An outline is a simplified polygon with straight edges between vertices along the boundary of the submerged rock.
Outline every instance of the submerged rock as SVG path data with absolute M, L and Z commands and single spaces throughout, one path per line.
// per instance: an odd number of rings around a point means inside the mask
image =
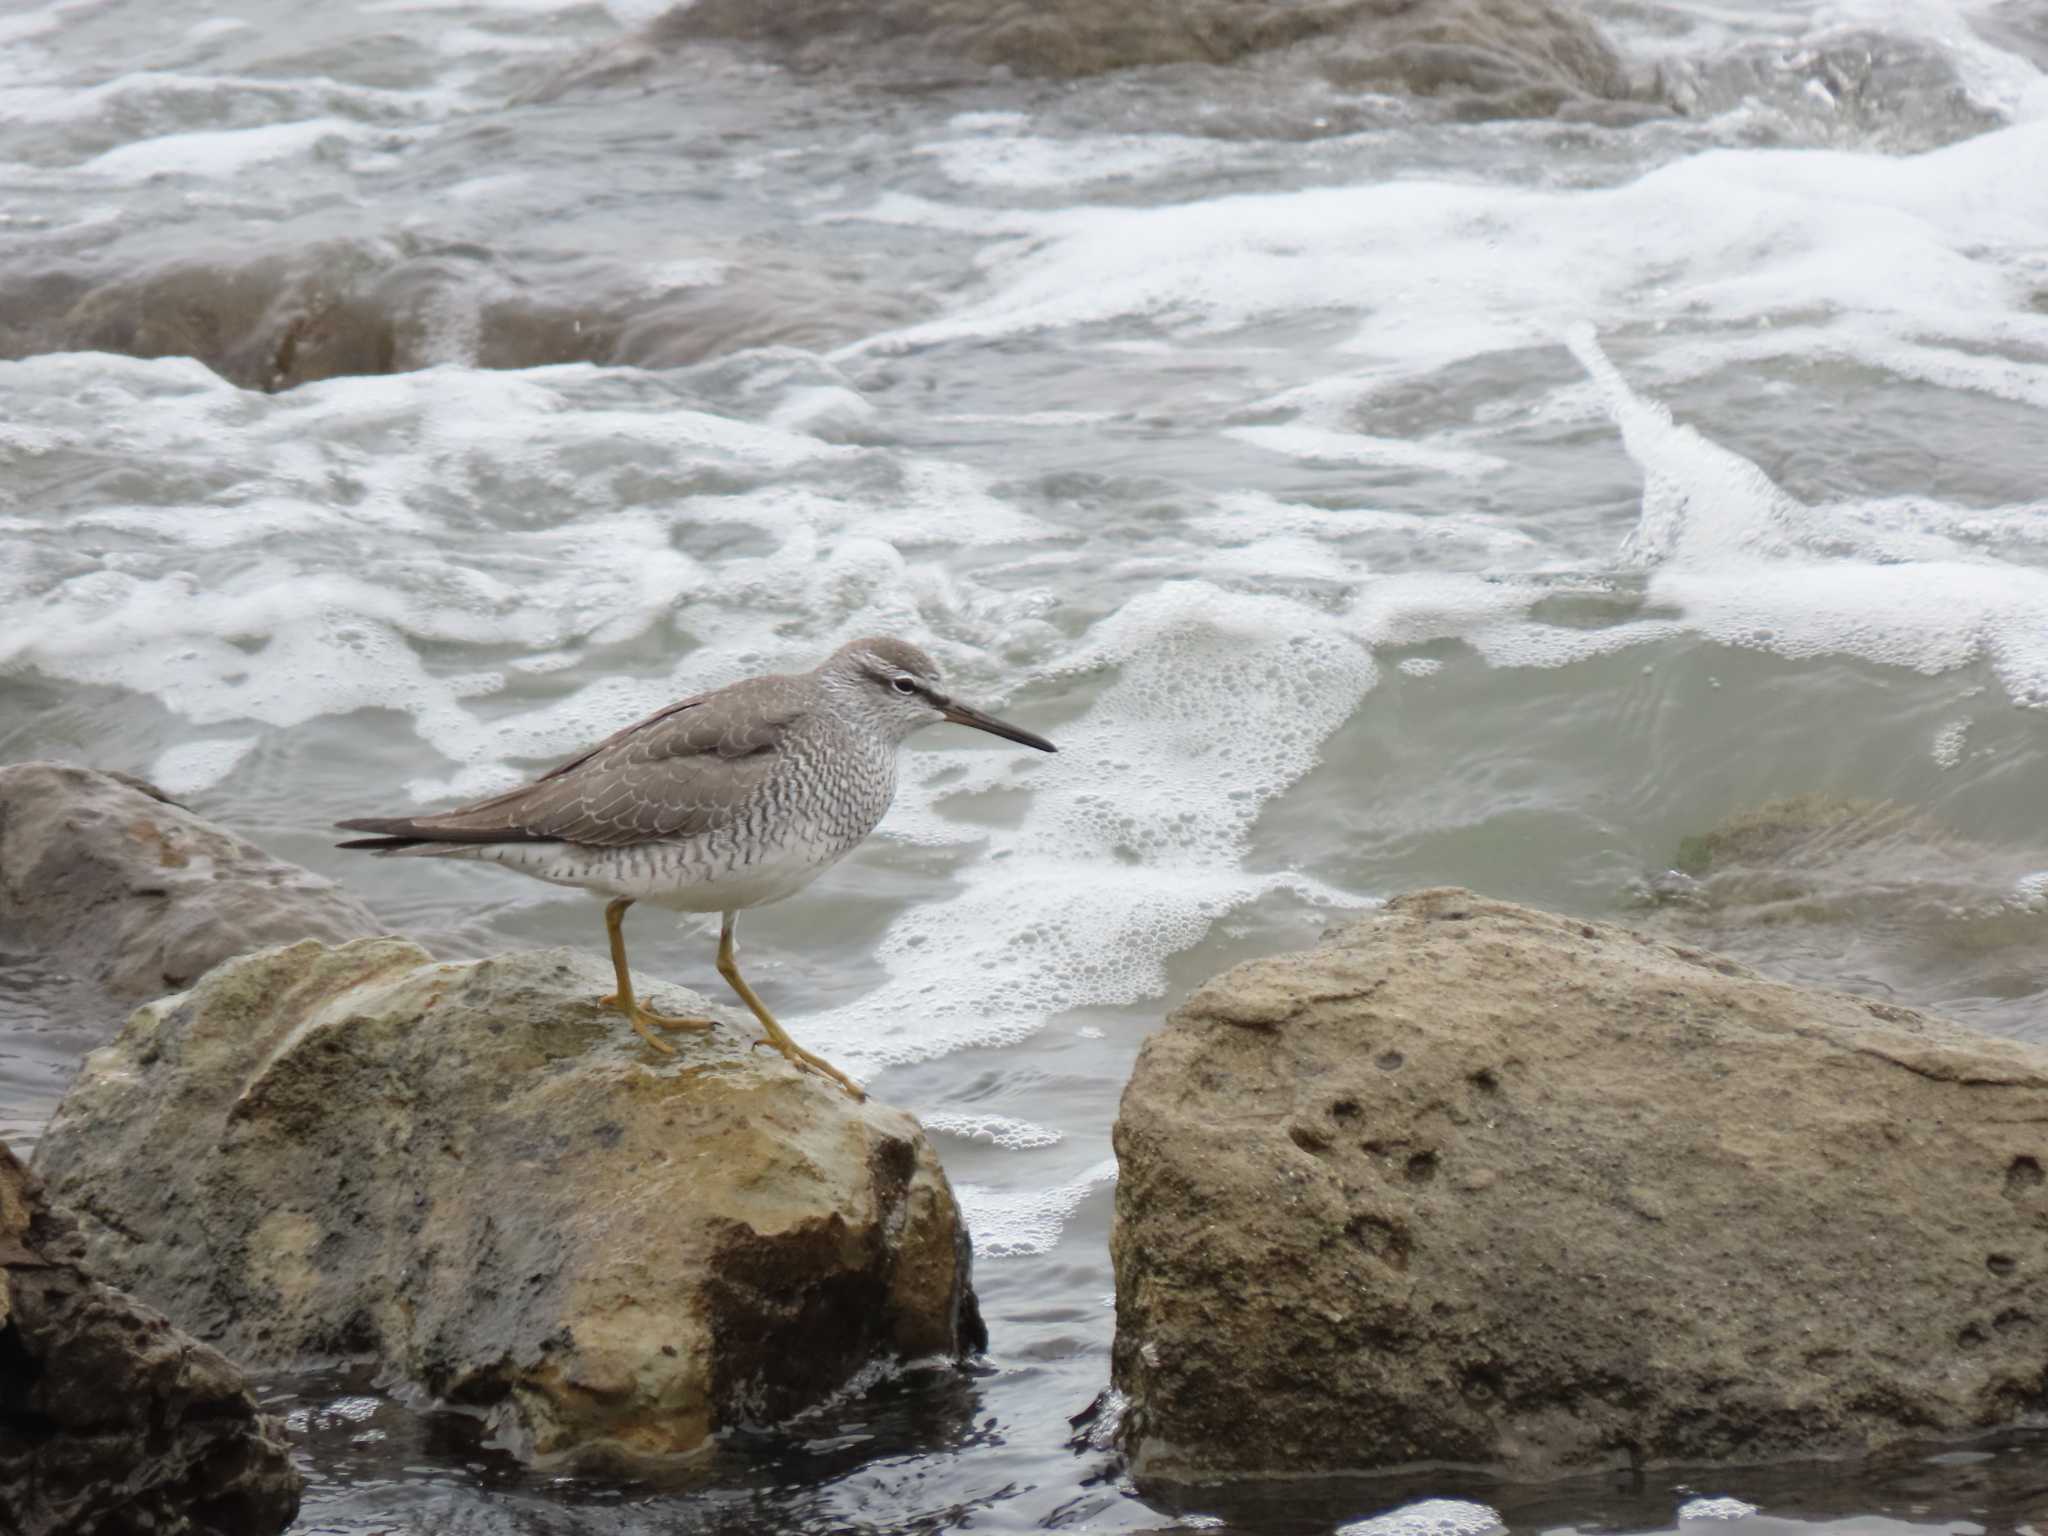
M 2021 843 L 1990 844 L 1963 837 L 1923 809 L 1895 802 L 1817 793 L 1773 799 L 1737 811 L 1707 830 L 1680 840 L 1671 869 L 1649 876 L 1637 888 L 1641 923 L 1685 942 L 1709 945 L 1786 979 L 1821 983 L 1844 976 L 1895 1001 L 1967 1011 L 1966 1019 L 2024 1039 L 2043 1036 L 2039 1000 L 2048 990 L 2048 851 Z
M 1115 1383 L 1130 1399 L 1124 1434 L 1142 1481 L 1194 1482 L 1456 1462 L 1535 1479 L 1591 1468 L 1829 1456 L 2003 1425 L 2047 1409 L 2048 1052 L 1856 997 L 1773 982 L 1715 955 L 1450 889 L 1404 896 L 1313 950 L 1240 965 L 1198 990 L 1141 1052 L 1117 1124 Z
M 612 986 L 602 962 L 566 949 L 443 965 L 403 940 L 381 938 L 332 948 L 310 941 L 239 958 L 209 974 L 191 992 L 142 1007 L 113 1044 L 91 1055 L 37 1150 L 38 1166 L 79 1217 L 96 1266 L 242 1360 L 273 1367 L 364 1357 L 440 1400 L 485 1411 L 500 1439 L 520 1455 L 688 1453 L 722 1427 L 776 1420 L 825 1399 L 871 1361 L 959 1354 L 982 1343 L 965 1228 L 934 1152 L 913 1120 L 753 1049 L 754 1028 L 677 1035 L 678 1055 L 657 1059 L 597 998 Z M 702 1015 L 703 999 L 653 983 L 654 1006 Z
M 182 989 L 224 959 L 269 944 L 306 937 L 337 941 L 378 933 L 382 927 L 366 907 L 328 880 L 272 857 L 246 840 L 195 815 L 142 781 L 67 764 L 39 762 L 0 767 L 0 935 L 14 936 L 126 1003 Z
M 1633 87 L 1618 56 L 1587 17 L 1551 0 L 1319 0 L 1056 0 L 1045 4 L 1000 0 L 804 0 L 692 0 L 663 14 L 649 31 L 657 45 L 716 38 L 773 45 L 802 70 L 837 65 L 855 48 L 892 68 L 937 71 L 1003 68 L 1021 76 L 1069 79 L 1147 65 L 1225 64 L 1292 51 L 1302 63 L 1345 88 L 1456 98 L 1477 115 L 1547 114 L 1569 100 L 1626 99 Z
M 443 364 L 518 369 L 577 362 L 655 368 L 676 367 L 751 347 L 790 345 L 822 350 L 911 317 L 909 308 L 891 295 L 864 291 L 842 273 L 777 252 L 722 248 L 681 266 L 684 280 L 664 284 L 643 268 L 593 259 L 531 283 L 492 253 L 472 245 L 423 248 L 398 240 L 329 240 L 266 250 L 222 249 L 135 272 L 16 272 L 0 282 L 0 357 L 21 357 L 56 351 L 97 350 L 139 357 L 191 356 L 242 388 L 274 392 L 333 377 L 407 372 Z
M 1682 837 L 1674 864 L 1680 872 L 1695 878 L 1732 867 L 1814 867 L 1836 862 L 1848 851 L 1877 845 L 1892 846 L 1903 836 L 1925 841 L 1939 834 L 1924 813 L 1898 803 L 1819 793 L 1773 799 L 1734 813 L 1704 833 Z
M 0 1528 L 16 1536 L 144 1536 L 263 1536 L 286 1529 L 297 1512 L 303 1481 L 293 1464 L 282 1424 L 261 1414 L 232 1363 L 142 1306 L 96 1282 L 77 1262 L 78 1239 L 68 1220 L 45 1204 L 36 1179 L 0 1144 Z

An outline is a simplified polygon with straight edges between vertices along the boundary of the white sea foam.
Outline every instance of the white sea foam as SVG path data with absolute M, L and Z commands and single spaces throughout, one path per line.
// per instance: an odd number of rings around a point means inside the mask
M 955 1194 L 967 1222 L 978 1259 L 996 1259 L 1049 1253 L 1075 1210 L 1096 1190 L 1113 1183 L 1118 1172 L 1113 1158 L 1091 1166 L 1072 1180 L 1052 1188 L 1002 1189 L 971 1183 L 955 1184 Z
M 1758 1513 L 1758 1507 L 1736 1498 L 1722 1496 L 1695 1498 L 1686 1502 L 1676 1511 L 1679 1523 L 1694 1522 L 1741 1520 Z
M 1936 532 L 1920 531 L 1901 540 L 1860 507 L 1809 508 L 1782 492 L 1756 465 L 1672 420 L 1668 411 L 1631 390 L 1588 334 L 1577 333 L 1572 348 L 1600 384 L 1630 454 L 1643 469 L 1645 487 L 1640 520 L 1623 547 L 1625 555 L 1655 567 L 1647 593 L 1683 617 L 1618 627 L 1595 636 L 1557 635 L 1558 661 L 1597 653 L 1592 649 L 1672 632 L 1673 623 L 1726 644 L 1764 649 L 1793 659 L 1838 653 L 1930 674 L 1980 659 L 1989 661 L 2015 702 L 2048 705 L 2048 571 L 1994 560 Z
M 998 1114 L 942 1111 L 922 1114 L 921 1122 L 927 1131 L 968 1139 L 987 1141 L 1004 1150 L 1032 1150 L 1056 1145 L 1063 1139 L 1058 1131 L 1023 1120 Z
M 2048 320 L 2018 302 L 2048 228 L 2048 121 L 2023 123 L 1916 156 L 1732 150 L 1693 156 L 1611 189 L 1561 191 L 1413 180 L 1225 197 L 1165 206 L 1047 211 L 970 210 L 892 194 L 870 207 L 868 219 L 1029 239 L 995 248 L 988 292 L 949 314 L 877 340 L 888 347 L 1001 336 L 1142 317 L 1210 331 L 1315 310 L 1363 314 L 1349 347 L 1409 376 L 1487 353 L 1549 344 L 1570 327 L 1613 314 L 1635 325 L 1753 325 L 1762 316 L 1827 315 L 1822 331 L 1907 348 L 1931 332 L 1984 347 L 2048 344 Z M 1954 349 L 1950 362 L 1969 371 L 1969 354 Z M 1778 355 L 1803 356 L 1795 341 Z
M 1313 463 L 1358 464 L 1467 477 L 1492 473 L 1506 468 L 1505 461 L 1490 455 L 1429 444 L 1339 431 L 1298 423 L 1230 428 L 1227 435 L 1271 451 Z
M 1212 166 L 1221 148 L 1216 141 L 1167 135 L 1101 136 L 1061 139 L 987 133 L 920 146 L 919 153 L 934 157 L 949 178 L 959 183 L 1007 191 L 1058 191 L 1064 193 L 1086 184 L 1153 177 L 1164 171 L 1187 166 Z
M 1241 863 L 1246 835 L 1261 806 L 1312 767 L 1323 741 L 1354 709 L 1376 675 L 1370 656 L 1341 625 L 1296 602 L 1185 581 L 1141 594 L 1096 627 L 1062 671 L 1110 675 L 1085 717 L 1060 728 L 1061 755 L 1018 762 L 999 771 L 1028 777 L 1033 793 L 1016 828 L 990 833 L 956 895 L 905 910 L 877 946 L 889 978 L 866 997 L 806 1022 L 811 1036 L 865 1069 L 1025 1038 L 1066 1008 L 1131 1002 L 1164 991 L 1166 957 L 1198 941 L 1218 916 L 1270 890 L 1289 889 L 1332 903 L 1357 899 L 1286 872 L 1255 875 Z M 953 781 L 936 790 L 940 800 L 964 787 Z M 933 792 L 913 786 L 912 802 Z
M 1505 1528 L 1497 1512 L 1487 1506 L 1457 1499 L 1427 1499 L 1410 1504 L 1377 1516 L 1339 1526 L 1335 1536 L 1502 1536 Z
M 108 411 L 120 411 L 128 450 L 237 491 L 235 516 L 197 517 L 180 505 L 103 507 L 77 521 L 150 539 L 156 558 L 109 561 L 52 586 L 20 567 L 0 576 L 0 589 L 29 621 L 0 634 L 0 662 L 27 663 L 58 677 L 137 688 L 201 724 L 247 719 L 279 727 L 371 705 L 410 711 L 426 737 L 458 764 L 563 747 L 605 718 L 605 690 L 528 719 L 482 725 L 460 701 L 498 686 L 491 672 L 442 674 L 423 665 L 419 644 L 496 645 L 547 652 L 573 642 L 612 643 L 639 633 L 709 581 L 703 566 L 674 546 L 675 523 L 696 508 L 600 510 L 613 491 L 566 466 L 599 443 L 618 473 L 766 475 L 856 453 L 789 432 L 678 408 L 666 389 L 650 384 L 625 402 L 597 371 L 576 367 L 514 375 L 454 371 L 333 381 L 274 398 L 246 395 L 192 363 L 51 355 L 0 366 L 0 396 L 27 432 L 0 443 L 0 462 L 93 445 Z M 782 540 L 771 553 L 724 567 L 728 601 L 802 603 L 810 612 L 902 620 L 918 607 L 901 557 L 877 539 L 837 535 L 874 514 L 873 501 L 837 499 L 829 510 L 759 519 Z M 898 537 L 937 527 L 967 484 L 909 466 L 915 495 L 888 501 Z M 541 491 L 536 527 L 503 526 L 496 503 L 505 476 Z M 442 539 L 489 527 L 489 545 L 458 565 L 439 558 Z M 184 562 L 208 550 L 237 553 L 203 584 Z M 370 561 L 333 559 L 334 549 L 356 547 L 365 529 L 377 531 Z M 1034 530 L 1021 518 L 996 532 L 1023 537 Z M 669 695 L 652 679 L 647 707 Z M 591 508 L 581 520 L 561 520 L 570 507 Z
M 83 167 L 92 173 L 125 180 L 168 175 L 221 179 L 235 176 L 260 163 L 303 155 L 328 140 L 348 141 L 366 138 L 369 129 L 334 117 L 256 127 L 170 134 L 130 143 L 102 153 Z
M 1539 546 L 1533 536 L 1497 517 L 1452 511 L 1426 515 L 1367 507 L 1330 508 L 1287 502 L 1260 492 L 1231 492 L 1218 497 L 1213 511 L 1190 514 L 1186 523 L 1191 533 L 1227 544 L 1248 537 L 1294 536 L 1333 542 L 1350 542 L 1362 538 L 1383 538 L 1388 545 L 1406 551 L 1437 544 L 1469 546 L 1499 557 L 1524 557 Z
M 1662 404 L 1642 399 L 1630 389 L 1585 328 L 1573 328 L 1568 338 L 1574 354 L 1593 378 L 1632 458 L 1644 469 L 1645 485 L 1640 519 L 1620 553 L 1633 563 L 1652 564 L 1671 559 L 1698 565 L 1716 560 L 1758 558 L 1789 553 L 1800 528 L 1800 509 L 1753 464 L 1674 421 Z
M 167 749 L 159 755 L 148 774 L 150 780 L 172 796 L 191 794 L 210 788 L 227 776 L 259 741 L 255 735 L 229 738 L 217 738 L 181 743 Z
M 1320 541 L 1300 535 L 1284 534 L 1227 543 L 1204 556 L 1202 573 L 1220 578 L 1249 577 L 1283 581 L 1307 580 L 1329 582 L 1349 582 L 1366 573 L 1362 562 L 1350 561 Z

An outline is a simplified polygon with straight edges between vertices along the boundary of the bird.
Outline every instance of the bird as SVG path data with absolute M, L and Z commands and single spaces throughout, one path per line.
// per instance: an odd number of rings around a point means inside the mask
M 867 636 L 841 646 L 809 673 L 757 675 L 677 701 L 620 730 L 526 785 L 446 811 L 418 816 L 368 817 L 336 822 L 339 830 L 375 834 L 336 845 L 380 854 L 483 861 L 601 897 L 617 990 L 598 1001 L 622 1014 L 649 1046 L 667 1054 L 674 1049 L 653 1031 L 709 1031 L 713 1020 L 657 1014 L 635 998 L 622 925 L 627 910 L 639 902 L 679 912 L 722 914 L 716 969 L 758 1020 L 770 1045 L 799 1069 L 828 1076 L 856 1100 L 866 1097 L 859 1084 L 790 1037 L 738 970 L 735 948 L 737 914 L 793 896 L 858 846 L 880 822 L 895 796 L 898 748 L 912 734 L 940 721 L 963 725 L 1051 754 L 1053 742 L 950 697 L 935 662 L 915 644 L 890 636 Z

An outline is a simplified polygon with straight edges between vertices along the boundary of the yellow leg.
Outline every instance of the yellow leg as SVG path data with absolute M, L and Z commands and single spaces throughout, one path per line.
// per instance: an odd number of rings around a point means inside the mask
M 718 971 L 759 1020 L 768 1037 L 766 1042 L 799 1068 L 813 1070 L 831 1078 L 856 1100 L 865 1100 L 864 1090 L 851 1079 L 821 1058 L 799 1046 L 776 1021 L 738 971 L 734 950 L 736 913 L 729 912 L 724 915 L 717 961 Z
M 624 1013 L 633 1027 L 651 1046 L 664 1053 L 673 1053 L 674 1048 L 654 1035 L 648 1026 L 653 1025 L 668 1030 L 706 1031 L 714 1027 L 712 1020 L 663 1015 L 644 1008 L 637 1001 L 633 992 L 624 943 L 622 924 L 625 913 L 633 903 L 631 899 L 620 897 L 607 905 L 605 917 L 617 984 L 617 992 L 600 1000 L 602 1004 Z

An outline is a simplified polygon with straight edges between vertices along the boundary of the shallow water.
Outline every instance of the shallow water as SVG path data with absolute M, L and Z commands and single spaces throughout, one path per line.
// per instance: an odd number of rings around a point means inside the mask
M 742 1436 L 677 1486 L 598 1489 L 515 1472 L 452 1422 L 329 1380 L 272 1384 L 305 1436 L 308 1531 L 1150 1528 L 1226 1515 L 1239 1530 L 1320 1531 L 1427 1497 L 1485 1501 L 1519 1530 L 1668 1529 L 1697 1493 L 1761 1506 L 1687 1531 L 2003 1529 L 2048 1501 L 2048 1456 L 2021 1442 L 1974 1459 L 1501 1491 L 1461 1474 L 1182 1508 L 1145 1502 L 1071 1426 L 1108 1375 L 1110 1121 L 1138 1041 L 1194 982 L 1399 890 L 1437 882 L 1684 931 L 1781 973 L 1929 1005 L 1998 1032 L 2047 1039 L 2048 838 L 2038 820 L 2048 713 L 2048 33 L 2030 7 L 1927 0 L 1595 6 L 1630 68 L 1683 112 L 1490 122 L 1266 68 L 907 87 L 860 64 L 796 78 L 762 56 L 699 47 L 606 73 L 649 6 L 402 0 L 349 9 L 78 0 L 0 16 L 0 326 L 20 360 L 0 363 L 0 760 L 54 755 L 144 774 L 272 850 L 345 880 L 393 924 L 450 955 L 600 937 L 594 906 L 498 872 L 337 854 L 326 824 L 493 789 L 672 697 L 887 629 L 929 645 L 963 693 L 1059 740 L 1053 760 L 939 732 L 919 740 L 884 831 L 800 899 L 745 919 L 750 975 L 802 1038 L 926 1120 L 970 1215 L 993 1350 L 977 1369 L 890 1381 L 784 1436 Z M 0 956 L 0 1136 L 31 1145 L 80 1051 L 115 1024 L 32 956 Z M 1674 878 L 1680 843 L 1759 801 L 1811 793 L 1900 803 L 1920 816 L 1782 870 Z M 637 965 L 710 987 L 709 937 L 635 915 Z

